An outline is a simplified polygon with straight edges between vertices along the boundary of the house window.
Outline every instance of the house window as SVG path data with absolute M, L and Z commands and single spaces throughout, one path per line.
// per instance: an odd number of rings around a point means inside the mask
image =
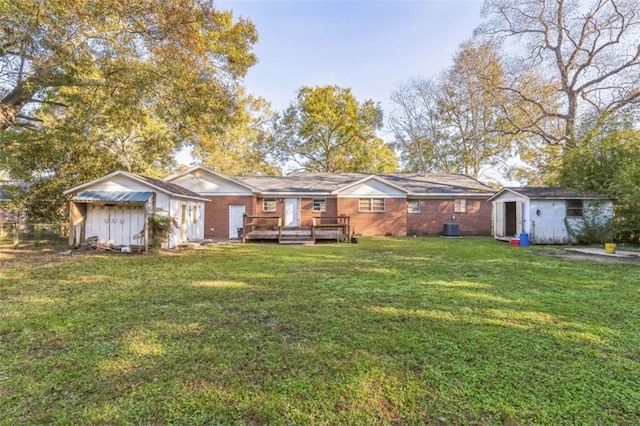
M 186 204 L 182 204 L 181 207 L 181 224 L 184 225 L 187 223 L 187 206 Z
M 566 216 L 569 217 L 582 217 L 583 215 L 583 204 L 582 200 L 566 200 Z
M 359 198 L 359 212 L 385 212 L 385 198 Z
M 407 212 L 410 213 L 420 213 L 420 200 L 414 199 L 409 199 L 408 202 L 408 208 Z
M 277 205 L 276 203 L 276 199 L 264 199 L 263 202 L 263 212 L 275 212 L 276 210 Z
M 326 199 L 313 199 L 313 206 L 312 211 L 315 212 L 325 212 L 326 210 Z
M 467 211 L 467 200 L 465 199 L 455 199 L 454 202 L 454 212 L 457 213 L 466 213 Z

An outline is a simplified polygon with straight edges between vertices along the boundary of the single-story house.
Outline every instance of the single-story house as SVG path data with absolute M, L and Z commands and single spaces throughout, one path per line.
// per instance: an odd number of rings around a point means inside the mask
M 579 231 L 583 225 L 586 217 L 605 223 L 613 219 L 613 203 L 611 199 L 602 195 L 581 193 L 567 188 L 549 187 L 505 187 L 489 199 L 493 204 L 494 214 L 494 238 L 502 240 L 508 240 L 523 233 L 528 234 L 529 241 L 533 244 L 564 244 L 575 242 L 575 238 L 571 234 Z
M 148 216 L 153 213 L 172 217 L 172 230 L 163 248 L 173 248 L 184 242 L 204 239 L 204 223 L 203 218 L 205 198 L 181 186 L 161 180 L 122 171 L 117 171 L 68 190 L 63 193 L 70 196 L 70 219 L 69 244 L 73 246 L 78 245 L 90 237 L 97 237 L 98 242 L 118 246 L 135 246 L 148 248 L 149 241 L 148 228 Z
M 210 200 L 205 207 L 205 237 L 213 239 L 238 238 L 238 228 L 243 228 L 243 216 L 276 216 L 284 228 L 308 227 L 317 221 L 332 218 L 348 218 L 350 232 L 358 235 L 375 236 L 442 235 L 444 225 L 453 223 L 462 235 L 491 235 L 491 204 L 486 200 L 494 194 L 494 190 L 467 176 L 457 174 L 327 173 L 296 173 L 285 176 L 227 176 L 205 166 L 197 166 L 168 177 L 166 181 L 182 186 Z

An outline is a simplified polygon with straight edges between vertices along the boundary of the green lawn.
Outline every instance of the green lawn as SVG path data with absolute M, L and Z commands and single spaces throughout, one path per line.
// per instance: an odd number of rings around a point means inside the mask
M 34 256 L 34 260 L 0 263 L 0 424 L 472 424 L 640 424 L 640 265 L 634 264 L 602 265 L 565 260 L 543 255 L 551 249 L 517 248 L 488 239 L 447 239 L 440 238 L 360 239 L 360 244 L 331 244 L 303 247 L 251 244 L 218 245 L 179 254 L 151 255 Z

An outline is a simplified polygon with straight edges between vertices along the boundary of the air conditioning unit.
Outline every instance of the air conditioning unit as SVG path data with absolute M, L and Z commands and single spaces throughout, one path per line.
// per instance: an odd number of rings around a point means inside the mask
M 460 225 L 457 223 L 445 223 L 443 226 L 443 236 L 450 237 L 459 237 L 460 235 Z

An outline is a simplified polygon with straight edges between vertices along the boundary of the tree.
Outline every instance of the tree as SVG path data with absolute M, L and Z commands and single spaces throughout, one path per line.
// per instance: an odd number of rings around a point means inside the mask
M 211 2 L 200 0 L 151 0 L 142 2 L 127 0 L 76 1 L 56 0 L 10 0 L 0 3 L 0 131 L 13 125 L 33 126 L 37 119 L 29 115 L 29 105 L 45 102 L 62 104 L 51 93 L 60 88 L 108 89 L 116 96 L 121 89 L 136 89 L 137 99 L 164 104 L 168 118 L 197 112 L 207 103 L 215 105 L 218 111 L 233 109 L 233 81 L 245 74 L 248 68 L 256 62 L 249 50 L 258 38 L 251 22 L 243 20 L 233 24 L 231 12 L 217 11 Z
M 635 0 L 592 0 L 588 3 L 575 0 L 486 0 L 482 11 L 487 21 L 475 31 L 478 35 L 489 38 L 511 55 L 509 78 L 503 88 L 513 99 L 512 104 L 520 104 L 519 109 L 508 111 L 507 118 L 516 131 L 537 135 L 549 144 L 557 144 L 564 148 L 574 147 L 581 117 L 591 114 L 600 114 L 616 111 L 640 100 L 640 3 Z
M 503 72 L 497 52 L 488 44 L 474 44 L 467 41 L 459 47 L 452 66 L 433 80 L 415 79 L 392 94 L 392 100 L 401 108 L 391 117 L 391 126 L 407 169 L 414 171 L 430 171 L 464 173 L 477 179 L 484 170 L 495 165 L 510 152 L 511 141 L 500 132 L 502 112 L 507 102 L 497 88 L 502 84 Z
M 615 201 L 615 229 L 622 240 L 640 241 L 640 162 L 640 131 L 633 127 L 634 118 L 621 114 L 597 117 L 600 125 L 585 124 L 586 133 L 581 133 L 580 144 L 565 154 L 561 165 L 558 183 L 570 187 L 611 196 Z
M 206 140 L 207 134 L 221 134 L 236 121 L 236 113 L 246 106 L 240 80 L 257 59 L 250 51 L 257 38 L 253 24 L 246 20 L 233 21 L 231 12 L 215 10 L 212 2 L 201 0 L 96 1 L 36 0 L 8 0 L 0 3 L 0 164 L 13 176 L 31 183 L 27 207 L 33 214 L 32 220 L 45 220 L 61 214 L 66 203 L 61 191 L 116 169 L 158 176 L 174 165 L 173 155 L 179 148 Z
M 393 148 L 376 136 L 376 131 L 382 128 L 382 109 L 370 99 L 359 104 L 350 90 L 334 86 L 322 87 L 303 87 L 299 89 L 296 101 L 276 120 L 274 135 L 275 145 L 280 152 L 282 161 L 296 164 L 304 170 L 314 172 L 390 172 L 396 170 L 397 162 Z
M 253 174 L 258 175 L 280 175 L 281 171 L 277 163 L 277 156 L 272 152 L 270 144 L 272 112 L 268 103 L 262 98 L 255 98 L 251 96 L 243 96 L 240 101 L 244 105 L 234 116 L 232 122 L 222 131 L 208 130 L 208 120 L 203 121 L 203 131 L 197 141 L 193 140 L 193 148 L 192 155 L 198 163 L 206 165 L 227 175 Z

